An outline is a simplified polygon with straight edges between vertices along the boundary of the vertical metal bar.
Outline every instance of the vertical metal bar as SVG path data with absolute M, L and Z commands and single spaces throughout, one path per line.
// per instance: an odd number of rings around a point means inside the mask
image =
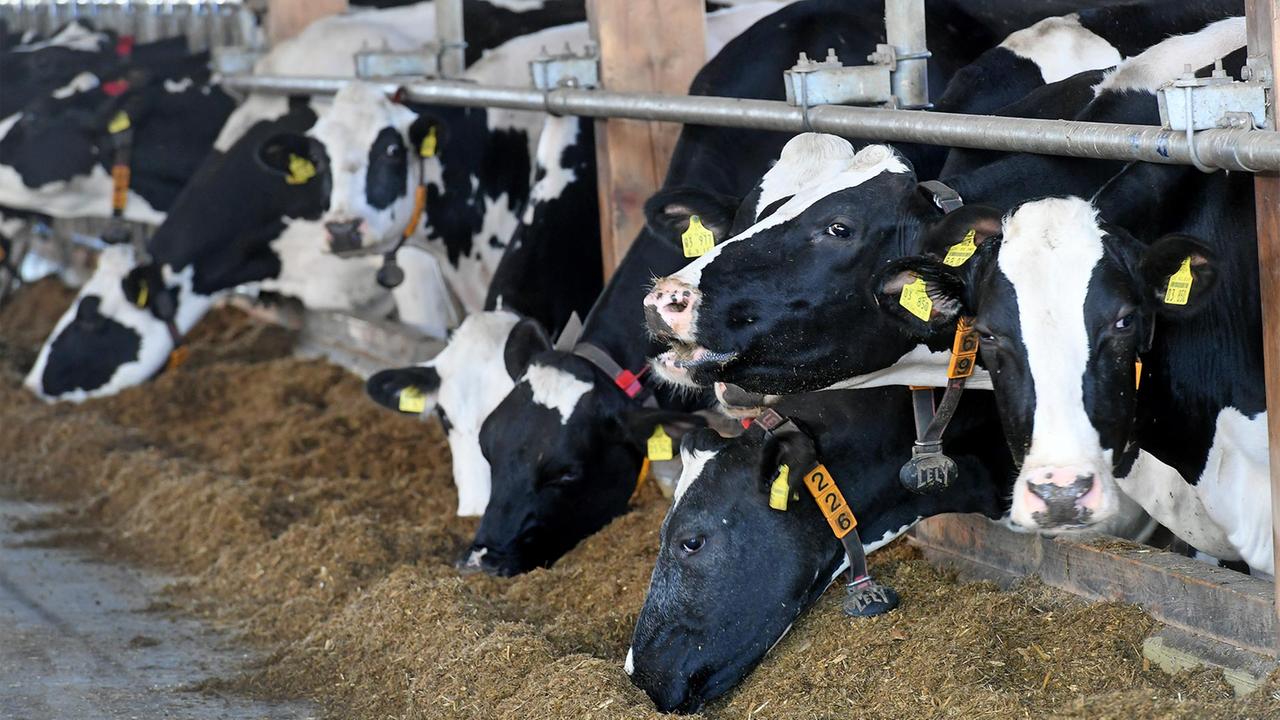
M 441 44 L 441 54 L 439 63 L 441 72 L 444 77 L 453 78 L 460 77 L 465 67 L 465 45 L 463 7 L 463 0 L 435 0 L 437 41 Z
M 927 63 L 927 45 L 924 0 L 885 0 L 885 18 L 887 43 L 894 47 L 898 57 L 908 56 L 906 60 L 900 60 L 891 76 L 891 88 L 899 107 L 908 108 L 926 107 L 929 102 Z
M 1263 328 L 1263 343 L 1268 425 L 1270 482 L 1273 532 L 1273 552 L 1280 549 L 1280 172 L 1255 174 L 1255 197 Z M 1268 127 L 1264 132 L 1279 132 L 1276 103 L 1280 96 L 1274 83 L 1280 75 L 1277 71 L 1277 60 L 1280 56 L 1280 0 L 1246 0 L 1248 35 L 1248 74 L 1252 80 L 1269 80 L 1273 83 L 1268 100 Z M 1280 617 L 1280 553 L 1275 553 L 1276 611 Z M 1280 637 L 1276 637 L 1276 647 L 1280 649 Z

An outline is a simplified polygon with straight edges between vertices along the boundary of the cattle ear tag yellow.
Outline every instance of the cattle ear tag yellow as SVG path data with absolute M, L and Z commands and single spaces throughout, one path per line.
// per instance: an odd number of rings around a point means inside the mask
M 977 247 L 975 242 L 976 234 L 976 229 L 970 229 L 963 238 L 961 242 L 950 247 L 943 261 L 945 265 L 954 267 L 962 265 L 976 252 Z
M 673 457 L 673 445 L 671 437 L 667 434 L 661 425 L 656 425 L 652 435 L 647 439 L 647 458 L 651 461 L 660 461 L 671 460 Z
M 300 156 L 293 154 L 289 154 L 289 175 L 285 178 L 288 185 L 298 185 L 306 183 L 315 176 L 316 172 L 314 165 L 308 160 Z
M 425 410 L 426 404 L 426 400 L 425 395 L 422 390 L 415 386 L 410 385 L 404 388 L 400 391 L 398 403 L 398 408 L 400 412 L 416 414 L 420 414 Z
M 131 122 L 127 113 L 122 110 L 116 113 L 108 124 L 108 133 L 115 134 L 128 130 L 131 126 Z
M 427 133 L 423 138 L 420 144 L 419 151 L 421 157 L 426 158 L 434 157 L 437 153 L 438 141 L 437 127 L 433 125 L 429 129 Z
M 1169 279 L 1164 298 L 1164 303 L 1174 305 L 1187 305 L 1190 293 L 1193 282 L 1193 275 L 1191 269 L 1191 257 L 1187 256 L 1182 262 L 1179 268 Z
M 933 303 L 927 292 L 927 286 L 922 278 L 917 277 L 915 281 L 906 285 L 902 289 L 898 303 L 910 313 L 925 322 L 929 322 L 933 306 Z
M 145 308 L 149 297 L 149 287 L 147 281 L 141 280 L 139 284 L 139 289 L 137 297 L 135 299 L 135 305 L 139 308 Z
M 702 224 L 699 216 L 693 214 L 689 219 L 689 225 L 682 235 L 683 255 L 690 258 L 702 256 L 714 247 L 714 234 Z
M 790 492 L 789 474 L 789 465 L 783 464 L 778 467 L 778 474 L 771 484 L 769 496 L 769 505 L 773 510 L 786 511 L 787 509 L 789 492 Z

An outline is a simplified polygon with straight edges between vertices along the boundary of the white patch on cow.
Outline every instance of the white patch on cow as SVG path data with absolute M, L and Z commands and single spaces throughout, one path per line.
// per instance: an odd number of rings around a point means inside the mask
M 520 13 L 542 9 L 545 5 L 544 0 L 486 0 L 490 5 L 513 12 Z
M 186 77 L 179 80 L 164 79 L 164 87 L 167 92 L 173 94 L 183 93 L 193 85 L 193 81 L 191 77 Z
M 87 72 L 81 72 L 65 85 L 56 89 L 52 93 L 53 97 L 59 99 L 66 99 L 71 97 L 76 94 L 86 92 L 98 87 L 100 84 L 100 80 L 95 74 Z
M 575 376 L 561 369 L 532 363 L 526 371 L 521 381 L 530 384 L 533 402 L 547 408 L 555 410 L 560 414 L 562 424 L 567 424 L 580 400 L 595 387 L 592 383 L 580 380 Z
M 432 413 L 438 404 L 452 425 L 448 437 L 452 459 L 454 481 L 458 491 L 458 516 L 481 516 L 487 506 L 491 488 L 491 469 L 481 450 L 479 439 L 482 424 L 515 385 L 506 369 L 503 352 L 508 338 L 519 319 L 517 315 L 502 310 L 469 315 L 452 335 L 448 344 L 437 356 L 422 365 L 434 368 L 440 378 L 438 394 L 429 398 L 426 413 Z
M 23 384 L 43 399 L 79 402 L 90 398 L 108 396 L 146 381 L 162 368 L 174 346 L 168 328 L 147 309 L 139 308 L 125 297 L 121 281 L 137 264 L 133 248 L 127 244 L 107 247 L 99 255 L 98 266 L 90 280 L 81 288 L 76 300 L 60 319 L 39 353 L 35 364 Z M 100 297 L 99 313 L 133 330 L 141 337 L 137 357 L 116 367 L 107 384 L 90 390 L 76 390 L 54 398 L 45 395 L 42 380 L 54 340 L 75 318 L 80 299 L 88 295 Z M 196 293 L 192 287 L 194 270 L 190 265 L 177 274 L 166 265 L 161 269 L 167 285 L 178 287 L 178 308 L 174 320 L 181 334 L 185 335 L 207 312 L 215 297 Z
M 283 96 L 267 95 L 251 95 L 231 113 L 221 129 L 214 143 L 214 149 L 219 152 L 226 152 L 252 127 L 257 123 L 275 120 L 287 114 L 289 110 L 288 98 Z M 312 100 L 312 107 L 317 108 L 316 100 Z
M 880 370 L 840 381 L 822 390 L 837 390 L 893 386 L 945 387 L 947 383 L 947 371 L 951 357 L 951 350 L 933 351 L 925 345 L 917 345 L 898 359 L 894 364 Z M 966 389 L 977 390 L 992 390 L 991 376 L 984 368 L 978 367 L 966 383 Z
M 1188 64 L 1194 70 L 1208 65 L 1246 44 L 1245 18 L 1239 17 L 1224 19 L 1210 24 L 1198 32 L 1172 37 L 1152 46 L 1145 51 L 1125 61 L 1113 70 L 1105 74 L 1101 82 L 1094 87 L 1094 93 L 1135 91 L 1152 93 L 1162 85 L 1172 81 L 1184 72 Z
M 521 220 L 525 224 L 532 223 L 537 206 L 561 196 L 566 188 L 577 178 L 576 173 L 563 165 L 563 151 L 577 142 L 581 123 L 591 121 L 567 116 L 548 116 L 540 135 L 536 155 L 536 165 L 545 173 L 533 186 Z
M 1270 573 L 1274 571 L 1274 556 L 1266 412 L 1250 418 L 1234 408 L 1228 407 L 1219 412 L 1216 422 L 1214 440 L 1208 454 L 1205 468 L 1195 488 L 1209 516 L 1224 530 L 1231 545 L 1251 568 Z
M 463 566 L 467 568 L 477 569 L 482 567 L 482 559 L 488 552 L 488 548 L 482 547 L 470 552 Z
M 1223 559 L 1236 560 L 1241 558 L 1223 530 L 1208 513 L 1196 488 L 1188 483 L 1176 470 L 1145 451 L 1140 452 L 1127 476 L 1116 479 L 1117 484 L 1123 492 L 1140 505 L 1149 515 L 1187 543 L 1200 550 Z
M 389 51 L 419 51 L 424 43 L 435 40 L 436 14 L 433 2 L 420 2 L 411 5 L 328 16 L 314 21 L 293 37 L 275 44 L 269 53 L 256 63 L 253 74 L 320 77 L 348 77 L 354 74 L 353 56 L 358 52 L 372 48 Z
M 17 171 L 10 166 L 0 165 L 0 205 L 37 211 L 55 217 L 94 217 L 107 218 L 112 216 L 111 197 L 113 183 L 110 173 L 99 164 L 95 164 L 87 175 L 78 175 L 69 180 L 55 180 L 35 188 L 26 187 Z M 129 220 L 156 226 L 164 220 L 165 214 L 157 210 L 142 196 L 130 189 L 124 217 Z M 0 130 L 7 132 L 8 128 L 0 123 Z M 5 119 L 6 123 L 18 115 Z
M 397 253 L 397 261 L 405 275 L 405 281 L 392 290 L 399 321 L 425 334 L 438 339 L 444 338 L 450 328 L 457 326 L 462 314 L 457 302 L 449 291 L 439 258 L 416 247 L 406 246 Z
M 817 134 L 805 134 L 792 139 L 788 145 L 799 142 L 816 150 L 826 149 L 831 155 L 825 159 L 812 152 L 803 154 L 812 164 L 807 168 L 809 175 L 821 178 L 820 182 L 806 183 L 795 189 L 794 196 L 768 217 L 756 223 L 741 233 L 718 244 L 710 251 L 671 276 L 693 287 L 698 287 L 702 270 L 717 258 L 727 246 L 749 238 L 766 229 L 781 225 L 795 218 L 815 203 L 836 192 L 860 185 L 883 173 L 908 173 L 910 169 L 903 159 L 886 145 L 869 145 L 850 157 L 846 156 L 843 146 Z M 789 163 L 785 166 L 781 161 L 769 172 L 796 173 Z M 795 157 L 801 156 L 797 148 Z
M 681 452 L 682 468 L 680 476 L 673 493 L 673 502 L 668 514 L 673 513 L 683 496 L 702 473 L 706 463 L 716 456 L 716 451 L 700 450 L 687 451 L 682 448 Z
M 634 653 L 633 648 L 629 647 L 624 663 L 624 672 L 630 677 L 634 672 Z
M 98 50 L 101 44 L 107 41 L 107 35 L 92 30 L 76 21 L 71 21 L 56 34 L 47 40 L 37 42 L 27 43 L 14 47 L 9 51 L 15 53 L 28 52 L 55 47 L 79 51 L 86 51 L 90 52 Z
M 998 266 L 1015 289 L 1022 337 L 1035 395 L 1030 445 L 1014 490 L 1012 513 L 1015 522 L 1035 526 L 1024 500 L 1026 478 L 1045 467 L 1077 467 L 1090 469 L 1097 477 L 1105 497 L 1095 513 L 1102 518 L 1114 508 L 1114 485 L 1111 481 L 1111 463 L 1105 459 L 1099 436 L 1088 416 L 1083 400 L 1083 381 L 1090 352 L 1083 312 L 1093 270 L 1103 256 L 1103 236 L 1093 206 L 1080 198 L 1051 198 L 1024 204 L 1003 221 L 1004 238 L 999 251 Z
M 3 139 L 16 123 L 22 118 L 22 112 L 16 112 L 1 120 L 0 121 L 0 139 Z
M 1015 54 L 1036 64 L 1045 83 L 1053 83 L 1083 71 L 1110 68 L 1123 60 L 1119 51 L 1104 39 L 1082 26 L 1077 13 L 1061 17 L 1049 17 L 1010 35 L 1000 44 Z
M 277 277 L 262 281 L 261 288 L 298 298 L 308 309 L 350 311 L 368 308 L 375 303 L 387 300 L 390 296 L 376 281 L 376 273 L 382 258 L 373 256 L 350 259 L 342 259 L 327 252 L 317 240 L 325 233 L 316 221 L 286 218 L 286 229 L 268 244 L 280 259 L 282 267 Z
M 766 172 L 759 183 L 760 193 L 756 206 L 753 210 L 753 218 L 757 218 L 765 208 L 782 198 L 797 192 L 805 187 L 831 181 L 835 175 L 852 163 L 856 151 L 850 142 L 838 136 L 818 133 L 805 133 L 792 138 L 784 147 L 777 162 Z

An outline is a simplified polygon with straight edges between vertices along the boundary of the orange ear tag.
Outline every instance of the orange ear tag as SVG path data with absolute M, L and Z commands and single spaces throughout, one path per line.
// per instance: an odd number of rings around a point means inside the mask
M 188 358 L 189 354 L 189 347 L 182 345 L 173 349 L 169 355 L 166 367 L 167 370 L 172 370 L 177 368 L 184 364 Z

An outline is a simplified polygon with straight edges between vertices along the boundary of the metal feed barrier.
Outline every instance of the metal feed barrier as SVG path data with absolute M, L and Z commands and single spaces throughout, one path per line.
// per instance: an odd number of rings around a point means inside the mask
M 81 19 L 96 28 L 133 36 L 139 43 L 180 36 L 187 37 L 192 51 L 197 52 L 228 46 L 260 46 L 264 41 L 253 12 L 236 0 L 19 0 L 0 4 L 0 17 L 12 31 L 34 31 L 42 36 L 47 36 L 70 21 Z

